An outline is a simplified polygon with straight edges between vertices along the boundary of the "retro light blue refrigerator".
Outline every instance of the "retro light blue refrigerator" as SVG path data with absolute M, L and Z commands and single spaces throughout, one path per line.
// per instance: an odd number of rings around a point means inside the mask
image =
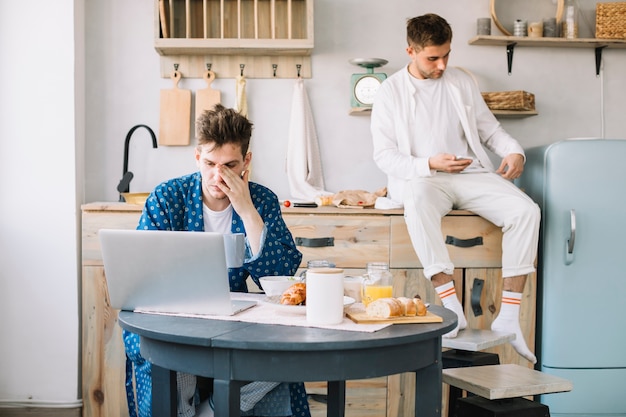
M 551 145 L 527 150 L 527 161 L 525 171 L 518 183 L 542 208 L 542 226 L 539 250 L 537 332 L 538 370 L 572 380 L 573 392 L 544 395 L 539 400 L 550 407 L 551 416 L 581 416 L 606 417 L 626 416 L 626 140 L 573 139 L 558 142 Z

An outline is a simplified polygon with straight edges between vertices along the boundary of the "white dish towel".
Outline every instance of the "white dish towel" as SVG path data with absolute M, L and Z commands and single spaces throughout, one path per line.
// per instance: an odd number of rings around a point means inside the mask
M 292 198 L 313 202 L 316 196 L 333 194 L 324 190 L 324 183 L 317 136 L 313 117 L 303 79 L 298 77 L 295 84 L 293 93 L 286 162 L 286 169 L 290 191 Z

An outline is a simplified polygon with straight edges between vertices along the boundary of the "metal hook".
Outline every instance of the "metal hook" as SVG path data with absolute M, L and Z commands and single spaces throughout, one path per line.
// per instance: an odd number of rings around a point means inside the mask
M 211 71 L 212 65 L 211 63 L 206 63 L 206 65 L 207 71 Z
M 244 77 L 243 76 L 244 68 L 245 68 L 245 64 L 240 64 L 240 76 Z
M 297 70 L 297 76 L 298 78 L 302 75 L 300 73 L 302 65 L 300 64 L 296 64 Z
M 279 65 L 275 64 L 272 64 L 273 72 L 273 77 L 276 77 L 277 67 Z
M 178 71 L 179 64 L 177 63 L 172 64 L 174 65 L 175 72 L 176 71 Z

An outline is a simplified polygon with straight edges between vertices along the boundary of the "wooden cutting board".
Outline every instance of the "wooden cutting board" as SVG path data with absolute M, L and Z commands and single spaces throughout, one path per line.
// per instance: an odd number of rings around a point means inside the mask
M 182 146 L 189 145 L 190 141 L 191 113 L 191 91 L 178 88 L 178 83 L 183 75 L 177 70 L 172 73 L 171 77 L 175 86 L 171 89 L 165 89 L 160 91 L 160 113 L 159 136 L 159 144 L 166 146 Z
M 221 102 L 221 93 L 219 90 L 215 90 L 211 88 L 211 84 L 216 77 L 214 72 L 208 70 L 204 75 L 204 79 L 207 83 L 207 88 L 200 90 L 196 91 L 195 110 L 195 116 L 194 123 L 202 113 L 204 110 L 208 110 L 213 109 L 213 107 Z
M 361 324 L 374 324 L 383 323 L 404 324 L 427 323 L 436 323 L 443 322 L 443 318 L 428 311 L 425 316 L 402 317 L 384 318 L 377 318 L 369 317 L 363 309 L 348 309 L 346 316 L 356 323 Z

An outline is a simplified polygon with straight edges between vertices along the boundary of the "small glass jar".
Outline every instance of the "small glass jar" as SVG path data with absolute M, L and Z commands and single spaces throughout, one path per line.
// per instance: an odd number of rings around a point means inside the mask
M 306 271 L 310 269 L 317 268 L 334 268 L 335 264 L 334 263 L 327 260 L 311 260 L 307 261 L 307 268 L 301 271 L 300 275 L 299 273 L 299 278 L 304 281 L 306 278 Z
M 578 7 L 576 0 L 565 0 L 563 12 L 563 18 L 561 26 L 561 37 L 568 39 L 573 39 L 578 38 L 578 17 L 579 12 Z
M 369 262 L 366 267 L 368 272 L 363 276 L 362 287 L 362 301 L 365 306 L 379 298 L 387 298 L 392 297 L 393 289 L 393 276 L 389 268 L 389 264 L 384 262 Z

